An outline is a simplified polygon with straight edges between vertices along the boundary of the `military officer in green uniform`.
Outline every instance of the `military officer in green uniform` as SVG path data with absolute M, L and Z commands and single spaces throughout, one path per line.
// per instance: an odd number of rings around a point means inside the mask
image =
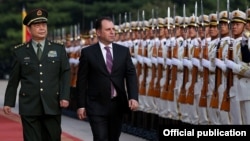
M 65 108 L 69 105 L 70 87 L 70 67 L 65 48 L 63 45 L 49 41 L 46 38 L 48 33 L 47 28 L 48 14 L 46 10 L 40 8 L 30 11 L 24 19 L 23 22 L 27 27 L 33 38 L 29 42 L 16 46 L 13 50 L 13 64 L 5 94 L 4 105 L 4 109 L 5 114 L 11 114 L 11 107 L 15 106 L 17 94 L 17 90 L 19 90 L 18 94 L 19 100 L 19 111 L 23 128 L 23 135 L 24 141 L 61 141 L 61 109 Z M 18 88 L 20 82 L 20 91 Z

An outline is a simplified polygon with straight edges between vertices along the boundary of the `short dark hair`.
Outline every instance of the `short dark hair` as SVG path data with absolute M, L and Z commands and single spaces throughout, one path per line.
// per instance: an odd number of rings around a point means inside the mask
M 98 18 L 95 23 L 95 29 L 97 30 L 102 28 L 102 22 L 103 20 L 107 20 L 113 22 L 112 18 L 107 16 L 103 16 L 103 17 Z

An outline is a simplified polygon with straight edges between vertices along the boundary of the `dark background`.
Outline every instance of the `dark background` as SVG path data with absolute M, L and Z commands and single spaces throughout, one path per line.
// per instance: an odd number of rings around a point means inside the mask
M 171 16 L 173 16 L 173 5 L 176 4 L 176 15 L 183 16 L 183 5 L 186 4 L 186 16 L 190 16 L 194 13 L 195 9 L 195 4 L 196 0 L 0 0 L 0 69 L 0 79 L 6 78 L 6 74 L 8 74 L 10 70 L 11 58 L 11 49 L 16 45 L 22 43 L 22 7 L 25 6 L 27 12 L 34 8 L 41 7 L 47 9 L 49 13 L 49 20 L 48 24 L 49 30 L 49 35 L 53 35 L 55 31 L 62 28 L 66 28 L 66 33 L 70 33 L 70 27 L 78 24 L 81 34 L 87 34 L 90 28 L 91 24 L 97 17 L 102 16 L 112 16 L 115 22 L 115 24 L 119 24 L 119 13 L 121 16 L 121 23 L 125 22 L 124 21 L 124 12 L 128 13 L 131 12 L 131 20 L 137 20 L 137 12 L 139 11 L 141 17 L 141 11 L 144 10 L 145 12 L 145 20 L 151 18 L 151 13 L 152 9 L 156 9 L 157 17 L 167 17 L 167 7 L 171 7 Z M 230 7 L 231 11 L 238 9 L 245 11 L 249 4 L 250 0 L 230 0 Z M 217 0 L 203 0 L 204 14 L 216 13 L 217 5 Z M 227 0 L 220 0 L 220 11 L 226 10 L 226 6 Z M 198 9 L 197 10 L 197 15 L 201 15 L 200 0 L 197 0 Z

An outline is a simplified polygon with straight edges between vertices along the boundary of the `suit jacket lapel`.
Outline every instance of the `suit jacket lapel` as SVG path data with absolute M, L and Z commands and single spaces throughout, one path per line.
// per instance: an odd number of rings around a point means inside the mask
M 117 65 L 118 62 L 119 64 L 119 58 L 118 60 L 119 56 L 119 50 L 115 44 L 112 44 L 113 48 L 113 60 L 112 73 L 114 71 Z
M 101 67 L 99 68 L 105 72 L 105 73 L 109 73 L 107 69 L 105 60 L 104 59 L 104 55 L 103 57 L 102 53 L 99 43 L 98 43 L 93 46 L 93 47 L 95 54 L 94 54 L 96 59 L 97 65 Z

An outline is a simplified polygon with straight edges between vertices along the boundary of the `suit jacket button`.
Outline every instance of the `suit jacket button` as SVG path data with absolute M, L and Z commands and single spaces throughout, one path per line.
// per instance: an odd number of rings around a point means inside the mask
M 21 94 L 24 96 L 27 94 L 23 93 Z
M 43 90 L 43 88 L 40 88 L 41 93 Z

